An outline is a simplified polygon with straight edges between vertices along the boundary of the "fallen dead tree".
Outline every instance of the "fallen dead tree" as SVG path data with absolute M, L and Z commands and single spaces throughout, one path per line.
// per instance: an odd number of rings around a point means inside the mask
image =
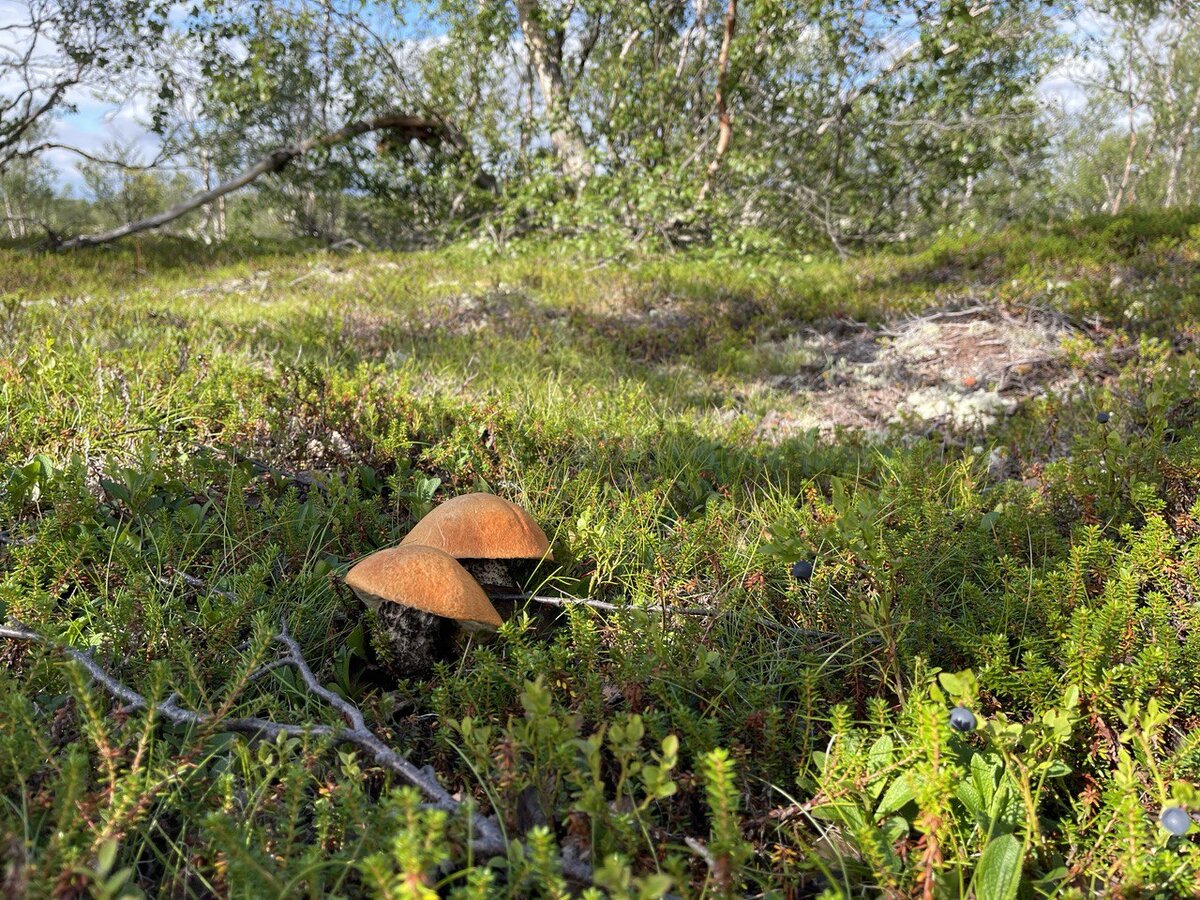
M 101 245 L 138 233 L 159 228 L 248 185 L 265 175 L 280 172 L 292 161 L 317 149 L 332 147 L 367 133 L 385 131 L 393 143 L 397 141 L 417 140 L 427 144 L 437 144 L 445 135 L 445 127 L 425 118 L 404 114 L 390 113 L 371 118 L 352 121 L 336 130 L 276 149 L 236 176 L 208 190 L 198 194 L 160 213 L 99 233 L 81 235 L 65 240 L 50 236 L 50 248 L 57 250 L 70 250 Z

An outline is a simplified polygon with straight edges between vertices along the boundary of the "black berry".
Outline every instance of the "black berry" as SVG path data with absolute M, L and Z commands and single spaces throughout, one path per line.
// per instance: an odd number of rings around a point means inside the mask
M 1096 421 L 1101 424 L 1104 424 L 1108 422 L 1110 418 L 1110 414 L 1106 411 L 1102 411 L 1096 414 Z
M 791 570 L 792 577 L 798 581 L 806 582 L 810 580 L 813 574 L 814 567 L 812 563 L 806 560 L 799 560 L 792 565 Z
M 952 728 L 960 732 L 967 733 L 973 731 L 976 726 L 976 718 L 970 710 L 964 707 L 959 706 L 951 710 L 950 717 L 950 724 Z

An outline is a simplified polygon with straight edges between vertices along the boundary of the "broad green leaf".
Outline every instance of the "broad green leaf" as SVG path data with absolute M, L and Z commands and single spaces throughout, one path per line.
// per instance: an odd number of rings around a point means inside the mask
M 914 799 L 915 793 L 907 775 L 899 775 L 888 788 L 875 812 L 876 817 L 884 816 L 889 813 L 897 811 Z
M 974 754 L 970 764 L 972 781 L 982 800 L 985 808 L 990 806 L 995 793 L 998 777 L 1002 769 L 1000 764 L 982 754 Z
M 1013 835 L 1007 834 L 992 838 L 982 852 L 975 875 L 976 891 L 979 900 L 1015 900 L 1021 880 L 1023 860 L 1023 848 L 1021 842 Z
M 962 802 L 969 812 L 978 818 L 983 817 L 988 805 L 986 800 L 971 779 L 962 779 L 955 788 L 955 796 Z
M 853 829 L 861 828 L 866 824 L 862 811 L 856 804 L 846 801 L 838 801 L 817 807 L 812 810 L 813 817 L 838 822 Z
M 119 846 L 116 840 L 110 839 L 101 844 L 97 852 L 97 871 L 105 875 L 110 872 L 116 860 L 117 853 Z
M 1074 770 L 1065 762 L 1057 759 L 1050 762 L 1046 767 L 1045 775 L 1049 778 L 1060 778 L 1069 775 Z
M 879 737 L 872 745 L 868 752 L 868 759 L 871 769 L 876 771 L 885 767 L 892 762 L 894 744 L 891 737 L 885 734 Z

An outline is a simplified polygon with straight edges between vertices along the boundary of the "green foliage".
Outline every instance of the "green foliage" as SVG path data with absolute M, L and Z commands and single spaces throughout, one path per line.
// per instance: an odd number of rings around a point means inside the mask
M 911 698 L 902 715 L 907 725 L 876 734 L 857 729 L 839 732 L 829 751 L 814 755 L 812 816 L 840 824 L 858 852 L 852 858 L 821 841 L 812 847 L 830 877 L 847 885 L 870 881 L 893 891 L 909 891 L 926 882 L 957 886 L 951 893 L 996 897 L 1016 897 L 1030 865 L 1038 868 L 1036 889 L 1047 889 L 1067 875 L 1064 869 L 1047 868 L 1040 822 L 1065 795 L 1061 783 L 1073 770 L 1061 758 L 1073 749 L 1074 728 L 1078 723 L 1078 691 L 1069 689 L 1061 707 L 1049 708 L 1036 723 L 1011 723 L 999 712 L 973 736 L 959 736 L 949 730 L 946 716 L 949 700 L 929 678 L 925 690 Z M 969 671 L 952 676 L 944 672 L 936 679 L 962 702 L 977 703 L 975 678 Z
M 739 788 L 734 767 L 727 750 L 716 748 L 703 756 L 700 761 L 701 775 L 704 782 L 711 824 L 711 837 L 707 849 L 714 886 L 719 893 L 728 895 L 741 885 L 743 879 L 740 868 L 753 853 L 753 848 L 742 838 L 739 811 Z
M 218 241 L 231 233 L 288 234 L 330 243 L 349 235 L 384 246 L 409 246 L 471 235 L 502 251 L 516 237 L 538 234 L 604 254 L 705 244 L 743 250 L 804 246 L 844 250 L 987 222 L 1029 208 L 1043 188 L 1050 132 L 1036 89 L 1063 56 L 1058 6 L 1035 0 L 995 0 L 983 5 L 931 0 L 744 0 L 733 7 L 701 0 L 464 2 L 382 3 L 360 0 L 208 0 L 176 9 L 166 2 L 73 0 L 56 4 L 55 32 L 112 93 L 124 100 L 131 85 L 148 109 L 146 124 L 165 140 L 164 155 L 212 188 L 283 149 L 371 116 L 400 112 L 436 123 L 438 137 L 417 142 L 396 128 L 313 149 L 255 181 L 253 199 L 213 207 L 176 225 Z M 13 177 L 3 186 L 10 240 L 31 241 L 37 222 L 93 228 L 159 211 L 187 184 L 186 177 L 159 178 L 116 147 L 81 167 L 91 203 L 62 203 L 51 217 L 34 179 Z M 65 100 L 53 93 L 46 116 L 0 128 L 0 169 L 44 152 L 32 135 Z M 14 84 L 29 76 L 17 41 L 0 66 Z
M 0 344 L 0 607 L 25 623 L 84 650 L 143 694 L 216 714 L 339 724 L 285 668 L 250 678 L 274 654 L 269 635 L 284 616 L 322 682 L 360 705 L 371 728 L 505 830 L 507 851 L 487 860 L 473 851 L 466 817 L 432 810 L 368 758 L 319 738 L 252 739 L 128 712 L 62 658 L 16 641 L 0 640 L 0 881 L 9 895 L 562 896 L 579 889 L 562 871 L 561 853 L 588 859 L 596 875 L 587 897 L 774 893 L 955 896 L 1194 895 L 1200 880 L 1196 833 L 1173 837 L 1157 821 L 1164 805 L 1199 806 L 1200 624 L 1193 594 L 1200 577 L 1200 443 L 1195 408 L 1196 216 L 1136 214 L 972 240 L 945 236 L 909 254 L 885 253 L 848 261 L 689 255 L 598 262 L 526 246 L 498 256 L 468 247 L 412 254 L 297 254 L 278 247 L 206 248 L 174 242 L 73 259 L 3 256 L 0 292 L 14 298 Z M 792 365 L 783 339 L 839 314 L 874 322 L 940 304 L 949 289 L 988 294 L 1012 318 L 1034 307 L 1082 324 L 1054 364 L 1070 376 L 1071 392 L 1036 397 L 986 431 L 910 432 L 902 422 L 874 437 L 798 430 L 766 442 L 755 426 L 808 400 L 771 379 Z M 520 608 L 495 637 L 473 640 L 428 678 L 396 684 L 373 667 L 364 612 L 338 579 L 351 561 L 400 539 L 435 502 L 481 488 L 524 502 L 551 536 L 556 561 L 529 574 L 530 588 L 587 593 L 622 610 Z M 976 730 L 960 734 L 947 721 L 956 704 L 976 714 Z M 799 557 L 816 562 L 811 580 L 794 582 L 787 569 Z M 717 609 L 718 616 L 664 616 L 662 605 Z M 1008 472 L 988 465 L 990 450 L 1005 451 Z

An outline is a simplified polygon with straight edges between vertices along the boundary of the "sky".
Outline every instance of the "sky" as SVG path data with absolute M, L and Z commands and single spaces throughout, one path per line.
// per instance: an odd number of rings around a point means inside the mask
M 106 155 L 106 147 L 116 144 L 129 149 L 136 161 L 147 162 L 153 159 L 160 146 L 159 139 L 144 124 L 148 117 L 144 103 L 134 102 L 120 106 L 100 100 L 86 93 L 80 92 L 71 98 L 78 111 L 63 116 L 54 123 L 52 141 L 100 155 Z M 83 196 L 87 193 L 77 167 L 82 158 L 68 151 L 56 149 L 46 152 L 45 160 L 58 174 L 60 187 L 71 189 L 72 194 Z

